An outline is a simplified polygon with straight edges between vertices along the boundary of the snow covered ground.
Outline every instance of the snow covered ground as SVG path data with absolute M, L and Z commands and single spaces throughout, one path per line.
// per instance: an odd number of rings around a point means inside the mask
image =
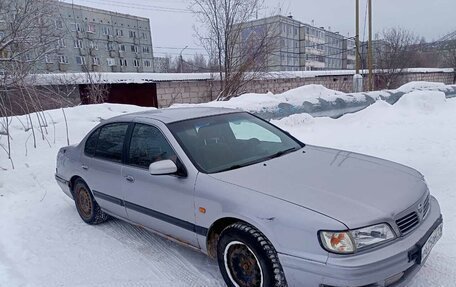
M 115 219 L 98 226 L 88 226 L 79 218 L 72 201 L 63 194 L 54 180 L 55 156 L 60 147 L 66 145 L 65 124 L 61 110 L 46 111 L 48 122 L 46 140 L 37 133 L 37 148 L 33 148 L 33 141 L 25 116 L 13 120 L 12 127 L 12 147 L 15 170 L 12 169 L 4 151 L 0 148 L 0 286 L 218 286 L 224 286 L 216 263 L 197 252 L 178 245 L 141 229 Z M 292 116 L 273 122 L 307 143 L 350 150 L 389 159 L 414 167 L 424 174 L 432 192 L 440 201 L 445 222 L 444 235 L 431 254 L 429 260 L 410 286 L 415 287 L 441 286 L 446 287 L 455 286 L 456 272 L 454 265 L 456 261 L 456 185 L 454 178 L 456 171 L 456 99 L 445 99 L 444 93 L 414 91 L 402 98 L 393 106 L 381 101 L 360 112 L 337 119 L 315 118 L 305 114 Z M 95 106 L 81 106 L 65 110 L 69 122 L 70 142 L 76 144 L 102 118 L 145 109 L 133 106 L 104 104 Z M 0 136 L 0 144 L 6 147 L 6 136 Z M 36 116 L 31 117 L 37 126 Z

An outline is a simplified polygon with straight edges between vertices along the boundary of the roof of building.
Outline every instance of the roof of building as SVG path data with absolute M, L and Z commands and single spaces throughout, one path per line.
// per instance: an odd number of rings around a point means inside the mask
M 154 119 L 162 122 L 166 124 L 192 119 L 216 115 L 232 113 L 241 112 L 240 110 L 223 108 L 203 107 L 184 107 L 182 108 L 151 109 L 151 110 L 128 114 L 115 117 L 109 120 L 114 122 L 121 121 L 127 121 L 140 118 L 150 119 Z
M 99 84 L 125 84 L 134 83 L 139 84 L 172 81 L 200 81 L 213 79 L 210 73 L 125 73 L 103 72 L 98 73 L 63 73 L 41 74 L 34 74 L 29 76 L 27 80 L 31 85 L 76 85 Z
M 59 7 L 62 7 L 72 9 L 89 11 L 97 13 L 113 15 L 121 17 L 129 18 L 135 20 L 151 21 L 149 19 L 149 18 L 123 13 L 102 9 L 86 6 L 63 2 L 59 1 L 58 3 Z
M 101 72 L 99 73 L 64 73 L 42 74 L 32 74 L 27 77 L 27 82 L 31 85 L 41 86 L 50 85 L 77 85 L 100 84 L 129 84 L 131 83 L 138 84 L 164 82 L 189 81 L 203 81 L 218 80 L 220 75 L 211 73 L 123 73 Z M 292 71 L 272 72 L 261 74 L 256 74 L 255 77 L 259 80 L 290 79 L 297 78 L 312 78 L 326 76 L 353 76 L 356 72 L 353 70 L 326 70 L 322 71 Z M 453 72 L 453 68 L 412 68 L 403 71 L 413 73 L 446 73 Z M 362 70 L 361 74 L 367 74 L 368 70 Z

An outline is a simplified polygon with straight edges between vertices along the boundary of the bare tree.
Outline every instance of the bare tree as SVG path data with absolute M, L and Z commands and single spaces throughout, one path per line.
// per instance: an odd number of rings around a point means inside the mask
M 263 25 L 254 26 L 247 22 L 255 17 L 264 4 L 264 0 L 192 0 L 190 6 L 200 23 L 203 30 L 195 29 L 201 45 L 206 49 L 211 60 L 216 59 L 217 71 L 220 81 L 220 92 L 217 100 L 225 100 L 238 95 L 247 83 L 259 77 L 265 70 L 265 64 L 269 54 L 276 50 L 276 43 L 277 37 L 273 34 L 281 30 L 276 27 L 272 27 L 278 23 L 267 23 Z
M 419 42 L 419 38 L 409 31 L 401 28 L 392 28 L 382 31 L 381 40 L 376 40 L 374 47 L 376 64 L 376 68 L 379 70 L 379 74 L 377 75 L 384 84 L 384 88 L 388 89 L 395 85 L 401 74 L 408 68 L 412 67 L 415 55 L 414 47 Z
M 23 103 L 20 108 L 26 113 L 40 111 L 40 103 L 37 99 L 37 94 L 27 84 L 26 78 L 29 74 L 39 70 L 44 63 L 45 58 L 55 52 L 55 44 L 59 38 L 55 28 L 54 18 L 53 0 L 0 0 L 0 7 L 0 121 L 1 133 L 7 137 L 7 146 L 2 148 L 6 151 L 13 167 L 13 162 L 11 156 L 11 143 L 10 126 L 12 118 L 14 102 L 18 99 Z M 43 113 L 35 113 L 43 139 L 45 138 L 47 119 Z M 34 133 L 31 114 L 28 119 Z

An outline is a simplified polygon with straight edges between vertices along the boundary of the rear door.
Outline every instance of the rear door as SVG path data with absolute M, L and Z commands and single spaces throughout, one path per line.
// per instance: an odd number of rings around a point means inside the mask
M 127 149 L 126 164 L 122 172 L 122 185 L 125 195 L 125 203 L 129 220 L 140 224 L 193 246 L 199 247 L 196 236 L 194 197 L 194 187 L 196 175 L 187 173 L 175 151 L 162 131 L 155 125 L 136 123 L 131 131 L 131 138 Z M 179 169 L 180 174 L 166 175 L 150 175 L 149 170 L 149 164 L 165 159 L 169 159 L 175 162 Z
M 102 126 L 91 134 L 86 142 L 82 161 L 83 178 L 88 185 L 101 208 L 114 215 L 121 217 L 126 218 L 126 211 L 123 203 L 124 197 L 121 186 L 122 178 L 122 161 L 126 136 L 130 123 L 113 123 Z

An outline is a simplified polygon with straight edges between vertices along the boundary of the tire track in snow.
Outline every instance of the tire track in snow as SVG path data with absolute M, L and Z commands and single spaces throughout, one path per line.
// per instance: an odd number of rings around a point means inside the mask
M 146 230 L 143 228 L 129 224 L 120 220 L 112 219 L 103 225 L 103 232 L 114 238 L 127 248 L 132 250 L 137 257 L 139 253 L 140 259 L 146 263 L 146 268 L 151 268 L 156 276 L 167 282 L 165 285 L 160 285 L 164 282 L 151 282 L 147 280 L 137 284 L 147 284 L 143 286 L 224 286 L 215 261 L 210 260 L 207 256 L 195 250 L 178 244 Z M 134 260 L 139 260 L 136 256 Z M 152 283 L 154 285 L 146 285 Z

